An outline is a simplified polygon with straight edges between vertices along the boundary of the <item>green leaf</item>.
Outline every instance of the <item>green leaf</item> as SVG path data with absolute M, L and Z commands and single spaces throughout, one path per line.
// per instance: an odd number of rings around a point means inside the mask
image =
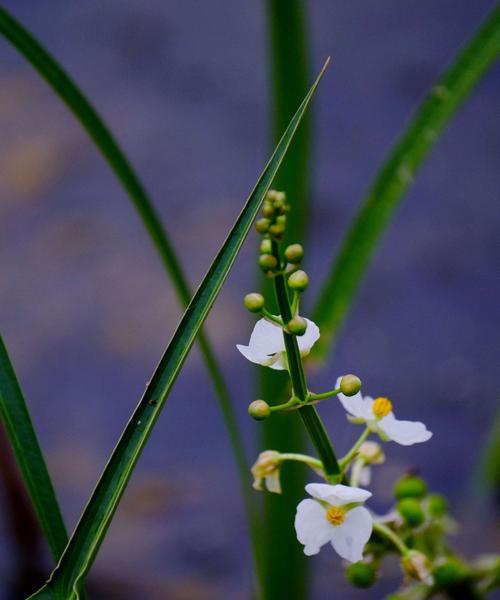
M 48 471 L 31 419 L 24 397 L 2 338 L 0 336 L 0 414 L 11 445 L 42 529 L 48 542 L 53 557 L 57 561 L 65 548 L 68 538 L 66 530 Z
M 0 31 L 12 44 L 32 65 L 61 98 L 83 126 L 114 172 L 128 194 L 153 243 L 172 282 L 181 304 L 186 308 L 192 295 L 178 259 L 165 230 L 143 185 L 108 128 L 82 92 L 58 63 L 33 36 L 4 9 L 0 6 Z M 242 491 L 252 538 L 254 559 L 258 573 L 260 572 L 258 550 L 258 522 L 255 503 L 248 480 L 249 467 L 240 433 L 228 390 L 216 357 L 206 336 L 201 331 L 197 337 L 206 367 L 211 377 L 231 443 L 242 487 Z
M 312 357 L 324 358 L 333 339 L 344 320 L 371 259 L 391 218 L 412 182 L 415 175 L 445 126 L 468 95 L 498 58 L 500 51 L 500 7 L 497 5 L 449 69 L 431 90 L 417 111 L 409 126 L 384 163 L 368 193 L 342 245 L 337 258 L 323 287 L 312 317 L 321 329 L 321 338 L 313 349 Z
M 189 305 L 149 384 L 144 395 L 126 427 L 103 473 L 60 561 L 47 584 L 30 598 L 75 600 L 80 597 L 79 591 L 95 558 L 130 477 L 168 395 L 201 326 L 213 304 L 223 284 L 282 161 L 325 69 L 325 65 L 294 116 L 248 199 L 240 215 Z
M 277 141 L 281 132 L 293 114 L 295 107 L 307 90 L 309 78 L 309 46 L 303 0 L 267 0 L 270 77 L 272 85 L 272 110 L 273 144 Z M 299 466 L 283 469 L 282 478 L 286 494 L 264 494 L 264 521 L 263 525 L 265 574 L 264 581 L 265 598 L 287 598 L 296 600 L 306 595 L 309 565 L 297 540 L 292 525 L 296 506 L 303 495 L 305 483 L 305 469 Z M 311 144 L 311 115 L 309 112 L 300 129 L 273 184 L 273 188 L 285 191 L 292 208 L 287 217 L 286 242 L 303 242 L 306 233 L 310 213 L 309 204 Z M 288 451 L 292 448 L 297 452 L 305 451 L 305 429 L 298 414 L 283 414 L 262 422 L 262 447 Z M 289 376 L 268 369 L 259 369 L 259 396 L 276 404 L 287 398 L 289 393 Z M 274 291 L 269 279 L 261 277 L 261 287 L 268 303 L 274 298 Z

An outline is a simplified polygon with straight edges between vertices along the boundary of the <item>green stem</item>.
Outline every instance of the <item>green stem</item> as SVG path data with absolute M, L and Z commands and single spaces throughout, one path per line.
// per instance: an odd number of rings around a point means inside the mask
M 323 464 L 320 459 L 316 459 L 310 456 L 298 453 L 280 453 L 279 459 L 285 461 L 285 460 L 292 461 L 301 462 L 306 464 L 312 468 L 317 468 L 323 470 Z
M 385 525 L 381 523 L 377 522 L 373 522 L 373 531 L 377 532 L 392 542 L 402 556 L 405 556 L 409 551 L 409 549 L 404 542 L 400 539 L 398 535 Z
M 278 317 L 269 312 L 266 308 L 262 309 L 262 317 L 267 320 L 281 327 L 284 325 L 281 319 Z
M 368 437 L 370 435 L 371 431 L 367 426 L 364 431 L 348 453 L 339 461 L 342 470 L 344 471 L 355 456 L 358 452 L 361 446 Z
M 315 448 L 321 458 L 325 473 L 330 480 L 340 475 L 340 468 L 332 445 L 325 428 L 317 412 L 313 406 L 302 406 L 299 412 Z M 288 362 L 288 368 L 295 396 L 303 403 L 307 402 L 308 392 L 303 367 L 296 337 L 284 331 L 283 333 Z M 275 294 L 283 322 L 288 322 L 292 317 L 292 313 L 285 279 L 282 274 L 278 274 L 274 279 Z M 277 242 L 272 241 L 272 252 L 280 264 L 281 259 Z
M 361 477 L 361 473 L 366 464 L 363 458 L 358 458 L 355 462 L 352 468 L 349 483 L 350 487 L 358 487 L 360 478 Z
M 283 404 L 271 406 L 269 407 L 271 412 L 283 410 L 300 406 L 301 402 L 296 396 L 292 396 L 286 403 L 281 403 Z
M 322 400 L 327 399 L 331 397 L 340 393 L 341 392 L 340 388 L 336 388 L 336 389 L 321 393 L 309 393 L 309 399 L 316 400 Z

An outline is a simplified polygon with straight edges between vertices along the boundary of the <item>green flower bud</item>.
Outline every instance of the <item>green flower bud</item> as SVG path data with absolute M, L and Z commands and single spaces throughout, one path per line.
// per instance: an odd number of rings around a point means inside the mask
M 407 498 L 421 498 L 425 496 L 427 492 L 427 485 L 422 478 L 415 476 L 405 476 L 396 483 L 393 490 L 395 497 L 399 500 Z
M 341 392 L 347 396 L 352 396 L 358 393 L 361 388 L 361 380 L 356 376 L 352 374 L 349 374 L 342 377 L 340 383 L 340 388 Z
M 277 258 L 270 254 L 262 254 L 259 258 L 258 263 L 260 267 L 264 272 L 273 271 L 278 267 L 278 263 Z
M 448 503 L 445 497 L 439 494 L 432 494 L 428 496 L 428 509 L 431 516 L 436 517 L 441 517 L 445 515 L 448 511 Z
M 262 210 L 263 217 L 270 218 L 274 216 L 274 208 L 272 203 L 271 202 L 266 201 L 263 203 Z
M 424 512 L 420 503 L 417 499 L 413 498 L 405 498 L 398 503 L 397 508 L 405 523 L 411 527 L 417 527 L 423 523 L 425 517 Z
M 271 254 L 272 250 L 272 243 L 270 239 L 263 239 L 260 245 L 260 253 L 263 254 Z
M 301 244 L 292 244 L 285 249 L 284 255 L 287 261 L 294 264 L 299 264 L 302 259 L 304 255 L 304 250 Z
M 286 225 L 287 219 L 286 215 L 281 215 L 276 218 L 276 223 L 284 226 Z
M 370 564 L 362 562 L 357 562 L 349 565 L 346 569 L 345 574 L 348 581 L 353 585 L 360 588 L 366 588 L 370 587 L 375 583 L 376 575 L 376 569 Z
M 459 559 L 454 557 L 448 558 L 441 564 L 436 567 L 433 572 L 435 584 L 439 587 L 444 589 L 456 586 L 464 582 L 467 578 L 469 574 L 467 567 Z
M 305 319 L 299 316 L 296 316 L 290 320 L 287 324 L 287 330 L 294 335 L 301 336 L 305 334 L 307 327 L 307 323 Z
M 307 287 L 309 283 L 309 278 L 306 272 L 302 270 L 298 270 L 291 275 L 288 279 L 288 285 L 291 289 L 300 293 L 304 291 Z
M 282 223 L 275 223 L 269 227 L 269 234 L 274 238 L 279 240 L 283 238 L 285 231 L 285 225 Z
M 249 415 L 256 420 L 263 420 L 267 418 L 271 413 L 268 403 L 259 399 L 254 401 L 249 405 L 248 410 Z
M 248 293 L 244 298 L 244 305 L 246 309 L 253 313 L 260 312 L 264 306 L 265 301 L 263 296 L 259 293 Z
M 266 218 L 261 218 L 256 221 L 255 226 L 256 230 L 261 234 L 263 234 L 267 233 L 270 227 L 270 220 Z

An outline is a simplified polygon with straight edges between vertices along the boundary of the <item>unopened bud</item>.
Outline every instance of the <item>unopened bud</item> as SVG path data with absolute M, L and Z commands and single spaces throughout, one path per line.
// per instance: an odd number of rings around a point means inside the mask
M 278 223 L 278 222 L 270 226 L 268 230 L 270 235 L 274 238 L 279 240 L 283 238 L 285 231 L 285 225 L 282 223 Z
M 246 309 L 253 313 L 260 312 L 264 306 L 265 301 L 263 296 L 259 293 L 250 293 L 244 296 L 244 305 Z
M 293 244 L 288 246 L 285 250 L 284 255 L 287 261 L 294 264 L 300 263 L 304 255 L 304 250 L 301 244 Z
M 270 239 L 263 239 L 260 245 L 260 253 L 263 254 L 270 254 L 272 251 L 272 243 Z
M 343 376 L 340 381 L 340 385 L 339 386 L 342 393 L 347 396 L 352 396 L 356 394 L 360 391 L 362 385 L 361 381 L 357 376 L 352 374 L 348 374 Z
M 291 275 L 288 279 L 288 285 L 291 289 L 300 293 L 304 291 L 308 286 L 309 282 L 309 278 L 306 272 L 302 270 L 298 270 Z
M 433 572 L 435 584 L 439 587 L 445 589 L 452 588 L 461 584 L 469 575 L 468 569 L 458 558 L 450 557 L 436 567 Z
M 427 492 L 427 485 L 423 479 L 413 475 L 402 477 L 394 486 L 394 495 L 398 500 L 402 500 L 406 498 L 423 498 Z
M 405 498 L 398 503 L 397 507 L 398 511 L 407 525 L 411 527 L 417 527 L 423 523 L 425 517 L 424 512 L 420 503 L 417 499 L 413 498 Z
M 270 227 L 270 220 L 266 218 L 261 218 L 256 221 L 255 226 L 256 230 L 261 234 L 266 234 Z
M 287 330 L 294 335 L 301 336 L 305 334 L 307 327 L 307 323 L 304 317 L 296 316 L 290 320 L 287 324 Z
M 249 415 L 256 420 L 264 420 L 269 416 L 271 412 L 268 403 L 263 400 L 258 399 L 254 401 L 249 405 L 248 410 Z
M 385 455 L 382 449 L 381 445 L 376 442 L 372 441 L 365 441 L 361 446 L 359 450 L 359 456 L 363 459 L 365 463 L 370 464 L 382 464 L 385 460 Z
M 439 494 L 432 494 L 428 496 L 428 508 L 429 512 L 432 517 L 441 517 L 445 515 L 448 511 L 448 503 L 445 497 Z
M 270 254 L 264 254 L 259 257 L 258 263 L 260 267 L 264 272 L 273 271 L 277 268 L 278 264 L 277 258 Z
M 413 578 L 429 585 L 432 584 L 433 579 L 431 573 L 431 564 L 426 555 L 421 552 L 415 550 L 411 550 L 401 559 L 401 565 L 404 573 Z
M 353 585 L 360 588 L 366 588 L 370 587 L 375 583 L 376 575 L 376 571 L 372 564 L 361 562 L 357 562 L 349 565 L 345 572 L 348 581 Z
M 266 201 L 263 203 L 262 210 L 263 217 L 270 218 L 274 216 L 274 208 L 272 203 L 271 202 Z

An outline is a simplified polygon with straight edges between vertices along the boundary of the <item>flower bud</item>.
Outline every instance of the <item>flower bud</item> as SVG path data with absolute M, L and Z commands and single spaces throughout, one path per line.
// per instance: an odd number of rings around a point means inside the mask
M 407 498 L 421 498 L 425 496 L 427 492 L 427 486 L 425 482 L 422 478 L 415 476 L 406 476 L 397 481 L 393 490 L 395 497 L 399 500 Z
M 359 457 L 363 459 L 365 463 L 370 464 L 381 464 L 385 462 L 385 455 L 382 449 L 381 445 L 376 442 L 372 441 L 365 441 L 361 446 L 359 450 Z
M 244 296 L 244 305 L 246 309 L 253 313 L 260 312 L 264 306 L 265 301 L 263 296 L 259 293 L 250 293 Z
M 290 244 L 285 250 L 284 255 L 287 261 L 294 264 L 298 264 L 302 259 L 304 255 L 304 250 L 301 244 Z
M 469 575 L 467 567 L 458 559 L 454 557 L 449 557 L 441 564 L 435 567 L 433 573 L 435 582 L 438 587 L 446 589 L 447 588 L 451 588 L 462 583 Z
M 448 505 L 447 501 L 445 497 L 439 494 L 432 494 L 428 496 L 428 508 L 429 512 L 432 517 L 442 517 L 447 513 L 448 509 Z
M 260 253 L 263 254 L 271 254 L 272 252 L 272 243 L 270 239 L 264 239 L 261 241 L 260 248 Z
M 307 327 L 307 323 L 304 318 L 297 315 L 293 318 L 287 323 L 287 330 L 292 334 L 299 336 L 301 336 L 305 334 Z
M 277 258 L 270 254 L 262 254 L 259 258 L 258 263 L 260 267 L 264 272 L 273 271 L 277 268 L 278 264 Z
M 421 552 L 415 550 L 411 550 L 401 559 L 401 565 L 404 573 L 417 580 L 428 584 L 428 585 L 432 584 L 431 565 L 429 560 L 426 555 Z
M 285 231 L 285 224 L 277 222 L 269 227 L 269 234 L 273 237 L 279 240 L 283 238 Z
M 271 450 L 267 450 L 260 453 L 257 460 L 252 467 L 251 471 L 254 478 L 253 487 L 257 490 L 264 490 L 264 485 L 269 492 L 277 493 L 281 493 L 280 474 L 280 455 L 278 452 Z
M 266 218 L 261 218 L 256 221 L 255 226 L 256 230 L 261 234 L 266 234 L 270 227 L 270 220 Z
M 356 394 L 360 391 L 361 387 L 361 380 L 356 376 L 352 374 L 349 374 L 342 377 L 340 381 L 340 388 L 341 392 L 347 396 L 352 396 Z
M 256 420 L 264 420 L 269 416 L 271 412 L 268 403 L 259 399 L 254 401 L 249 405 L 248 410 L 249 415 Z
M 370 587 L 375 583 L 376 575 L 376 571 L 372 564 L 361 562 L 357 562 L 349 565 L 346 569 L 345 574 L 348 581 L 353 585 L 360 588 L 366 588 Z
M 309 282 L 309 278 L 306 272 L 302 270 L 298 270 L 291 275 L 288 279 L 288 285 L 291 289 L 300 293 L 304 291 L 308 286 Z
M 272 203 L 267 201 L 264 201 L 262 208 L 262 213 L 264 217 L 269 218 L 273 217 L 274 215 L 274 208 Z
M 417 527 L 423 523 L 425 517 L 424 512 L 420 503 L 417 499 L 413 498 L 405 498 L 399 502 L 397 506 L 398 511 L 407 525 L 411 527 Z

